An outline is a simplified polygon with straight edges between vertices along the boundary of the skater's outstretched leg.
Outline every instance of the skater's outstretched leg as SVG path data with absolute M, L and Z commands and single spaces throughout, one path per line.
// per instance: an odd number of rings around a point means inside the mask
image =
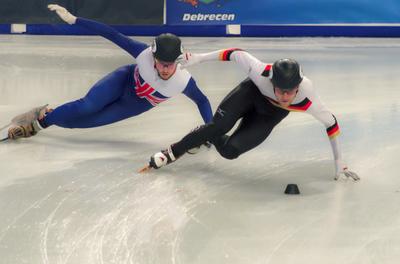
M 48 127 L 54 125 L 66 128 L 86 128 L 99 126 L 106 124 L 99 122 L 97 119 L 93 124 L 89 120 L 94 120 L 96 115 L 112 104 L 128 94 L 129 87 L 129 78 L 134 78 L 130 76 L 132 65 L 127 65 L 119 68 L 105 76 L 94 85 L 83 98 L 66 103 L 54 109 L 54 110 L 51 114 L 47 115 L 41 123 L 42 127 Z M 91 119 L 87 117 L 92 116 Z
M 119 68 L 106 76 L 95 84 L 89 91 L 86 96 L 78 100 L 67 103 L 60 106 L 51 111 L 43 108 L 36 108 L 13 119 L 13 125 L 9 132 L 9 139 L 16 139 L 36 135 L 39 130 L 54 125 L 67 128 L 87 128 L 100 126 L 110 124 L 132 116 L 137 115 L 151 108 L 149 104 L 145 104 L 144 100 L 140 100 L 131 90 L 129 79 L 132 65 L 128 65 Z

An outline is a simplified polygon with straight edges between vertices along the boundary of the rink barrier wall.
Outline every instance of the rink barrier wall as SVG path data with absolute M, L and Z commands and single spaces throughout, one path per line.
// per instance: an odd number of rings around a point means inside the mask
M 170 32 L 182 36 L 205 37 L 305 37 L 400 37 L 400 25 L 375 25 L 371 26 L 367 25 L 212 25 L 199 25 L 193 26 L 171 25 L 162 25 L 156 26 L 152 25 L 146 26 L 119 25 L 114 27 L 119 31 L 124 34 L 132 36 L 154 36 L 166 32 Z M 51 24 L 27 24 L 26 31 L 22 34 L 43 35 L 97 35 L 79 26 L 72 26 L 65 24 L 49 25 Z M 11 34 L 11 25 L 4 24 L 0 26 L 0 34 Z
M 9 34 L 11 31 L 11 25 L 9 24 L 0 24 L 0 34 Z

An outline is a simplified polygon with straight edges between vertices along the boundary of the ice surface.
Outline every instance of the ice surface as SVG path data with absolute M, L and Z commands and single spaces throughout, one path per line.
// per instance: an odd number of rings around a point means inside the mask
M 313 82 L 324 102 L 338 118 L 342 131 L 341 141 L 344 156 L 351 169 L 359 173 L 362 179 L 357 184 L 350 180 L 333 181 L 334 170 L 331 151 L 324 127 L 307 114 L 291 113 L 273 132 L 263 144 L 234 161 L 224 160 L 214 150 L 184 157 L 173 165 L 141 176 L 135 172 L 147 162 L 150 155 L 180 138 L 201 122 L 196 106 L 184 96 L 177 97 L 142 115 L 112 125 L 94 129 L 70 130 L 53 127 L 30 139 L 0 144 L 0 263 L 214 263 L 323 264 L 397 263 L 400 258 L 400 141 L 398 136 L 400 131 L 400 42 L 396 39 L 300 38 L 296 39 L 184 38 L 185 47 L 196 53 L 231 47 L 242 47 L 267 63 L 286 56 L 295 58 L 302 64 L 304 72 Z M 0 37 L 0 127 L 7 124 L 10 118 L 37 105 L 49 103 L 53 106 L 83 96 L 92 84 L 105 74 L 122 65 L 134 63 L 130 56 L 100 37 L 4 36 Z M 195 66 L 190 69 L 198 84 L 210 100 L 214 109 L 222 99 L 245 75 L 235 64 L 211 62 Z M 287 196 L 283 192 L 288 183 L 298 183 L 301 196 Z M 150 44 L 151 38 L 137 38 Z

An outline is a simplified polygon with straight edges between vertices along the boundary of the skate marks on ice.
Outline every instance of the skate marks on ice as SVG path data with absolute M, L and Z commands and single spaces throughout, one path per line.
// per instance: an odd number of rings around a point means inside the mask
M 377 197 L 383 201 L 387 195 L 364 195 L 376 192 L 377 186 L 368 185 L 368 181 L 355 184 L 351 181 L 334 182 L 331 160 L 318 160 L 296 163 L 286 162 L 279 158 L 285 151 L 276 151 L 264 154 L 260 163 L 255 161 L 259 153 L 253 152 L 243 156 L 240 163 L 224 160 L 212 152 L 182 158 L 179 162 L 144 175 L 133 173 L 136 165 L 143 161 L 142 155 L 119 158 L 87 159 L 66 170 L 20 180 L 0 191 L 1 210 L 8 213 L 0 221 L 0 246 L 0 254 L 8 263 L 23 263 L 25 259 L 33 263 L 247 263 L 291 263 L 295 255 L 303 264 L 310 255 L 306 248 L 317 248 L 313 255 L 314 264 L 336 251 L 341 255 L 332 258 L 331 263 L 351 257 L 354 252 L 361 250 L 370 243 L 374 237 L 382 239 L 378 230 L 365 233 L 365 225 L 370 225 L 370 205 L 378 202 Z M 290 182 L 297 183 L 303 193 L 296 198 L 283 195 L 285 185 Z M 375 222 L 386 224 L 385 234 L 394 229 L 392 223 L 396 216 L 383 218 L 378 214 L 373 217 Z M 341 246 L 348 234 L 354 235 L 358 242 L 349 247 Z M 291 254 L 287 254 L 287 248 L 297 248 Z M 380 247 L 385 246 L 386 241 L 380 240 Z M 272 163 L 271 155 L 278 158 Z M 268 162 L 268 170 L 262 165 Z M 391 200 L 396 200 L 394 191 Z M 391 205 L 387 210 L 395 210 Z M 333 228 L 336 232 L 327 232 Z
M 193 202 L 187 195 L 183 200 L 172 179 L 162 176 L 148 175 L 144 177 L 132 173 L 133 166 L 125 159 L 107 159 L 82 162 L 68 170 L 19 181 L 1 190 L 0 194 L 4 217 L 0 222 L 3 229 L 0 229 L 0 254 L 6 263 L 21 263 L 27 260 L 31 263 L 161 263 L 166 259 L 173 259 L 177 231 L 188 221 L 187 210 Z M 24 198 L 18 197 L 24 192 Z M 23 239 L 29 236 L 29 241 Z M 15 199 L 18 203 L 11 203 Z

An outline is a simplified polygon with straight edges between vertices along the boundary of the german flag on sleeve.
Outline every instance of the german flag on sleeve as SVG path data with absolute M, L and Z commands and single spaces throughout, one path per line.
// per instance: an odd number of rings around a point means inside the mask
M 230 57 L 233 52 L 236 51 L 242 51 L 242 49 L 236 48 L 232 48 L 228 49 L 221 51 L 219 58 L 222 61 L 230 61 Z
M 334 138 L 340 134 L 339 124 L 338 126 L 338 124 L 335 116 L 333 116 L 335 121 L 335 123 L 331 126 L 327 128 L 327 133 L 330 139 Z
M 271 70 L 272 68 L 272 64 L 267 64 L 264 70 L 261 75 L 265 77 L 269 77 L 270 75 Z

